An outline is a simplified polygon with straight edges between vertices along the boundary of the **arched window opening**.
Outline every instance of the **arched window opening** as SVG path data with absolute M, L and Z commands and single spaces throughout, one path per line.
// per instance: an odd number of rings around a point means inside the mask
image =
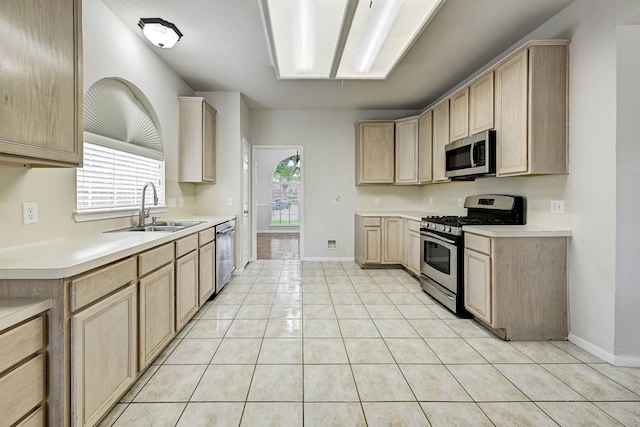
M 300 185 L 300 155 L 298 151 L 295 155 L 283 159 L 275 168 L 272 175 L 271 184 L 271 226 L 299 226 L 299 207 Z
M 142 92 L 132 84 L 113 78 L 104 78 L 93 84 L 84 96 L 84 154 L 83 167 L 77 170 L 77 213 L 104 212 L 121 212 L 112 216 L 122 216 L 141 205 L 142 189 L 145 182 L 152 182 L 156 186 L 160 206 L 165 205 L 165 166 L 162 141 L 152 107 Z M 153 204 L 151 192 L 147 192 L 147 202 Z

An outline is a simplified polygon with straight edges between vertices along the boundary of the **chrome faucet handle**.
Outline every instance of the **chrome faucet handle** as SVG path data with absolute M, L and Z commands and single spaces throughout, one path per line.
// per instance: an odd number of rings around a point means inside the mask
M 161 217 L 154 217 L 156 216 L 152 217 L 152 225 L 156 225 L 157 224 L 157 220 Z
M 144 215 L 145 218 L 148 218 L 150 215 L 150 209 L 152 208 L 148 207 L 145 214 Z

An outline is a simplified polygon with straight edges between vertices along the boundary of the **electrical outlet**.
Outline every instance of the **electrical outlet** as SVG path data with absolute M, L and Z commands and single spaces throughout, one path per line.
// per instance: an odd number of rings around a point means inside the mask
M 463 202 L 462 198 L 458 198 L 457 201 L 457 205 L 458 207 L 462 207 L 463 206 Z
M 434 204 L 434 200 L 433 197 L 429 197 L 429 205 L 433 205 Z
M 564 212 L 564 200 L 551 200 L 550 205 L 551 205 L 550 209 L 551 213 L 563 214 Z
M 182 208 L 184 207 L 184 198 L 180 197 L 179 200 L 179 207 Z
M 232 206 L 232 199 L 231 197 L 227 197 L 226 204 L 227 202 L 227 206 Z
M 169 202 L 169 207 L 171 208 L 175 208 L 176 206 L 176 200 L 175 198 L 171 198 L 167 201 Z
M 337 249 L 337 240 L 332 239 L 327 241 L 327 248 L 330 249 Z
M 374 199 L 374 203 L 375 205 L 379 205 L 380 203 L 380 197 L 375 197 Z
M 337 195 L 335 195 L 333 200 L 334 204 L 339 204 L 340 200 L 340 197 Z
M 23 203 L 22 208 L 23 206 L 23 224 L 32 224 L 38 222 L 38 218 L 37 203 L 35 202 L 28 203 Z

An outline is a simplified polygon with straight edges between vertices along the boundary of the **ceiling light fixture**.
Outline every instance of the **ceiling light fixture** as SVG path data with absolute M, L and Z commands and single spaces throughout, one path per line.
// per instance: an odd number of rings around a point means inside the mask
M 263 21 L 272 53 L 272 60 L 279 79 L 330 79 L 335 54 L 339 41 L 346 10 L 349 0 L 263 0 L 260 4 L 263 10 Z
M 273 64 L 279 79 L 386 79 L 445 0 L 260 0 L 263 20 Z
M 359 2 L 353 19 L 336 74 L 336 79 L 386 79 L 426 26 L 444 0 L 372 0 Z
M 361 43 L 359 48 L 353 58 L 354 64 L 354 68 L 361 73 L 366 73 L 370 72 L 371 68 L 388 36 L 391 29 L 402 7 L 403 0 L 398 0 L 397 2 L 389 1 L 382 3 L 379 7 L 377 1 L 375 9 L 372 2 L 370 8 L 367 18 L 367 23 L 362 29 L 362 34 L 359 38 Z
M 156 46 L 162 48 L 171 48 L 184 36 L 174 24 L 159 18 L 142 18 L 137 25 L 142 29 L 143 33 L 150 42 Z

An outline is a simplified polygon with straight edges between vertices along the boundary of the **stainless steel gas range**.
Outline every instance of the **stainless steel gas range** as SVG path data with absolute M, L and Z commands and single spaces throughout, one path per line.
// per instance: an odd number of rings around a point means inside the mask
M 499 195 L 490 195 L 476 195 L 466 197 L 464 205 L 467 210 L 467 216 L 429 216 L 422 219 L 421 226 L 421 274 L 420 281 L 422 289 L 453 312 L 462 316 L 469 315 L 464 308 L 464 239 L 463 225 L 488 225 L 525 224 L 525 200 L 522 196 Z

